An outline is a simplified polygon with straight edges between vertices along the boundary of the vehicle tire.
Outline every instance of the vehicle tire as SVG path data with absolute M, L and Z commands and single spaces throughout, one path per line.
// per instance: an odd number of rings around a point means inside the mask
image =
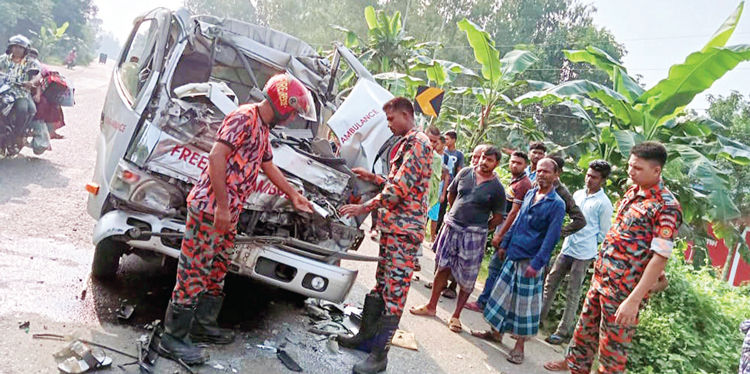
M 101 279 L 110 279 L 115 277 L 119 267 L 120 259 L 124 252 L 126 244 L 114 241 L 111 239 L 104 239 L 96 246 L 92 263 L 92 276 Z

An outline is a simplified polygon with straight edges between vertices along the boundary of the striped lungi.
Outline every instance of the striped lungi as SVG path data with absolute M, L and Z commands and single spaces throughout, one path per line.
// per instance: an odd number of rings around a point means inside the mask
M 457 224 L 450 219 L 446 219 L 435 243 L 437 249 L 436 262 L 438 269 L 451 268 L 451 273 L 462 290 L 472 293 L 484 255 L 487 239 L 488 227 L 463 227 Z
M 497 330 L 503 333 L 510 331 L 515 335 L 522 337 L 527 337 L 536 335 L 538 331 L 541 311 L 543 302 L 544 268 L 539 271 L 534 278 L 524 277 L 524 273 L 531 260 L 514 261 L 506 260 L 503 265 L 500 276 L 495 284 L 484 311 L 485 320 Z

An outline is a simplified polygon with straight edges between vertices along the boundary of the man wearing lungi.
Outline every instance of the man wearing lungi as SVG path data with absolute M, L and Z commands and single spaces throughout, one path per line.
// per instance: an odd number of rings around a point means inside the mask
M 340 209 L 341 214 L 349 216 L 359 216 L 378 209 L 377 225 L 381 232 L 380 243 L 380 261 L 377 268 L 375 289 L 366 295 L 360 331 L 353 337 L 339 338 L 340 345 L 371 352 L 368 357 L 353 367 L 354 374 L 378 373 L 386 370 L 391 340 L 398 327 L 411 282 L 417 252 L 424 237 L 424 228 L 427 216 L 427 203 L 433 151 L 428 136 L 415 127 L 413 107 L 410 100 L 399 96 L 391 100 L 383 106 L 391 131 L 396 135 L 403 137 L 396 146 L 396 153 L 392 159 L 390 171 L 387 179 L 377 176 L 362 169 L 357 169 L 357 175 L 361 179 L 383 185 L 382 191 L 368 202 L 358 205 L 346 205 Z
M 452 274 L 460 287 L 456 307 L 448 326 L 453 332 L 462 332 L 460 314 L 473 289 L 485 251 L 488 229 L 492 229 L 502 222 L 506 199 L 504 189 L 494 171 L 500 161 L 501 153 L 496 147 L 487 146 L 476 166 L 462 169 L 456 176 L 449 188 L 449 198 L 451 209 L 436 240 L 437 255 L 436 260 L 438 270 L 433 286 L 430 302 L 426 305 L 411 308 L 410 312 L 415 315 L 434 316 L 441 293 L 446 286 L 448 277 Z
M 571 337 L 576 319 L 581 297 L 581 289 L 587 273 L 598 253 L 599 245 L 604 239 L 611 226 L 613 207 L 603 188 L 611 171 L 611 167 L 609 163 L 603 160 L 591 161 L 585 177 L 585 189 L 577 190 L 574 195 L 575 204 L 579 206 L 585 216 L 586 226 L 581 230 L 565 238 L 560 254 L 556 258 L 545 283 L 544 300 L 541 316 L 541 321 L 545 320 L 554 301 L 558 287 L 565 277 L 570 273 L 566 295 L 566 304 L 562 318 L 555 332 L 544 340 L 551 344 L 559 345 Z
M 665 187 L 661 178 L 661 172 L 667 160 L 667 150 L 660 142 L 646 141 L 632 147 L 628 164 L 628 174 L 634 185 L 625 194 L 619 205 L 612 227 L 607 234 L 594 268 L 595 272 L 565 360 L 547 363 L 544 367 L 551 371 L 571 371 L 575 373 L 590 373 L 594 357 L 598 352 L 599 358 L 598 373 L 625 373 L 627 353 L 637 326 L 639 308 L 644 307 L 648 295 L 653 292 L 672 252 L 677 231 L 682 221 L 681 207 L 674 195 Z
M 524 342 L 538 332 L 540 314 L 543 300 L 544 270 L 556 243 L 560 238 L 565 209 L 565 203 L 555 190 L 554 182 L 559 176 L 558 164 L 553 159 L 545 158 L 537 163 L 537 186 L 526 194 L 519 215 L 499 246 L 498 251 L 504 251 L 506 256 L 500 276 L 496 282 L 484 312 L 485 319 L 493 328 L 489 331 L 471 333 L 475 336 L 501 342 L 503 333 L 510 331 L 516 338 L 516 343 L 508 359 L 511 363 L 522 364 L 524 359 Z

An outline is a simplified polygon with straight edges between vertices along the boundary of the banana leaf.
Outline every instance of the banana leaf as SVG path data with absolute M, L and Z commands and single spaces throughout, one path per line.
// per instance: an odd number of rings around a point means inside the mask
M 512 50 L 505 55 L 500 61 L 501 65 L 501 78 L 506 81 L 512 81 L 515 77 L 517 75 L 522 73 L 532 65 L 538 61 L 538 58 L 532 53 L 528 51 L 518 50 Z
M 628 98 L 630 102 L 633 102 L 646 91 L 639 86 L 637 82 L 627 74 L 626 68 L 616 59 L 612 57 L 604 51 L 595 47 L 589 46 L 584 50 L 564 51 L 567 59 L 573 62 L 579 63 L 584 62 L 592 65 L 607 73 L 614 85 L 614 90 Z
M 667 79 L 661 81 L 638 98 L 637 102 L 647 104 L 644 108 L 654 117 L 660 117 L 671 114 L 678 108 L 689 104 L 696 95 L 711 87 L 713 83 L 729 71 L 733 69 L 741 62 L 750 60 L 750 45 L 745 44 L 726 47 L 710 47 L 703 51 L 696 52 L 688 56 L 684 63 L 671 66 Z
M 482 76 L 494 84 L 499 81 L 502 75 L 500 58 L 498 50 L 494 46 L 494 42 L 490 35 L 475 24 L 467 19 L 463 19 L 457 23 L 460 30 L 465 31 L 469 43 L 473 50 L 475 59 L 482 67 Z
M 742 1 L 732 14 L 727 19 L 714 34 L 709 41 L 701 51 L 706 51 L 713 47 L 724 47 L 736 28 L 744 8 L 744 1 Z

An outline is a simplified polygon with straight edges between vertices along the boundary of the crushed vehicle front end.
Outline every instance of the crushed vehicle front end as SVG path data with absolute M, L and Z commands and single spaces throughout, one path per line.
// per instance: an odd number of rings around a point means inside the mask
M 373 190 L 355 179 L 345 160 L 335 157 L 328 140 L 316 138 L 323 123 L 336 110 L 334 83 L 328 61 L 302 41 L 277 31 L 237 21 L 205 16 L 191 17 L 183 10 L 169 13 L 170 22 L 164 22 L 165 12 L 142 16 L 114 71 L 102 119 L 102 135 L 98 145 L 99 158 L 89 201 L 89 213 L 98 220 L 94 232 L 95 256 L 92 268 L 96 276 L 113 276 L 121 254 L 132 253 L 145 257 L 164 256 L 175 258 L 179 256 L 187 211 L 185 198 L 208 164 L 207 158 L 223 118 L 240 103 L 263 101 L 262 87 L 271 76 L 286 71 L 300 80 L 314 95 L 319 121 L 298 119 L 286 127 L 273 129 L 271 142 L 275 163 L 284 173 L 291 184 L 315 205 L 315 215 L 297 213 L 284 195 L 261 173 L 253 186 L 237 226 L 236 244 L 229 270 L 304 295 L 338 302 L 344 300 L 355 280 L 358 272 L 338 266 L 341 259 L 374 261 L 378 258 L 348 253 L 359 248 L 364 236 L 357 220 L 340 216 L 337 209 L 348 202 L 356 188 L 358 195 Z M 138 55 L 136 38 L 149 33 L 145 42 L 153 41 L 153 51 Z M 162 20 L 155 31 L 150 23 L 143 33 L 138 27 L 149 17 Z

